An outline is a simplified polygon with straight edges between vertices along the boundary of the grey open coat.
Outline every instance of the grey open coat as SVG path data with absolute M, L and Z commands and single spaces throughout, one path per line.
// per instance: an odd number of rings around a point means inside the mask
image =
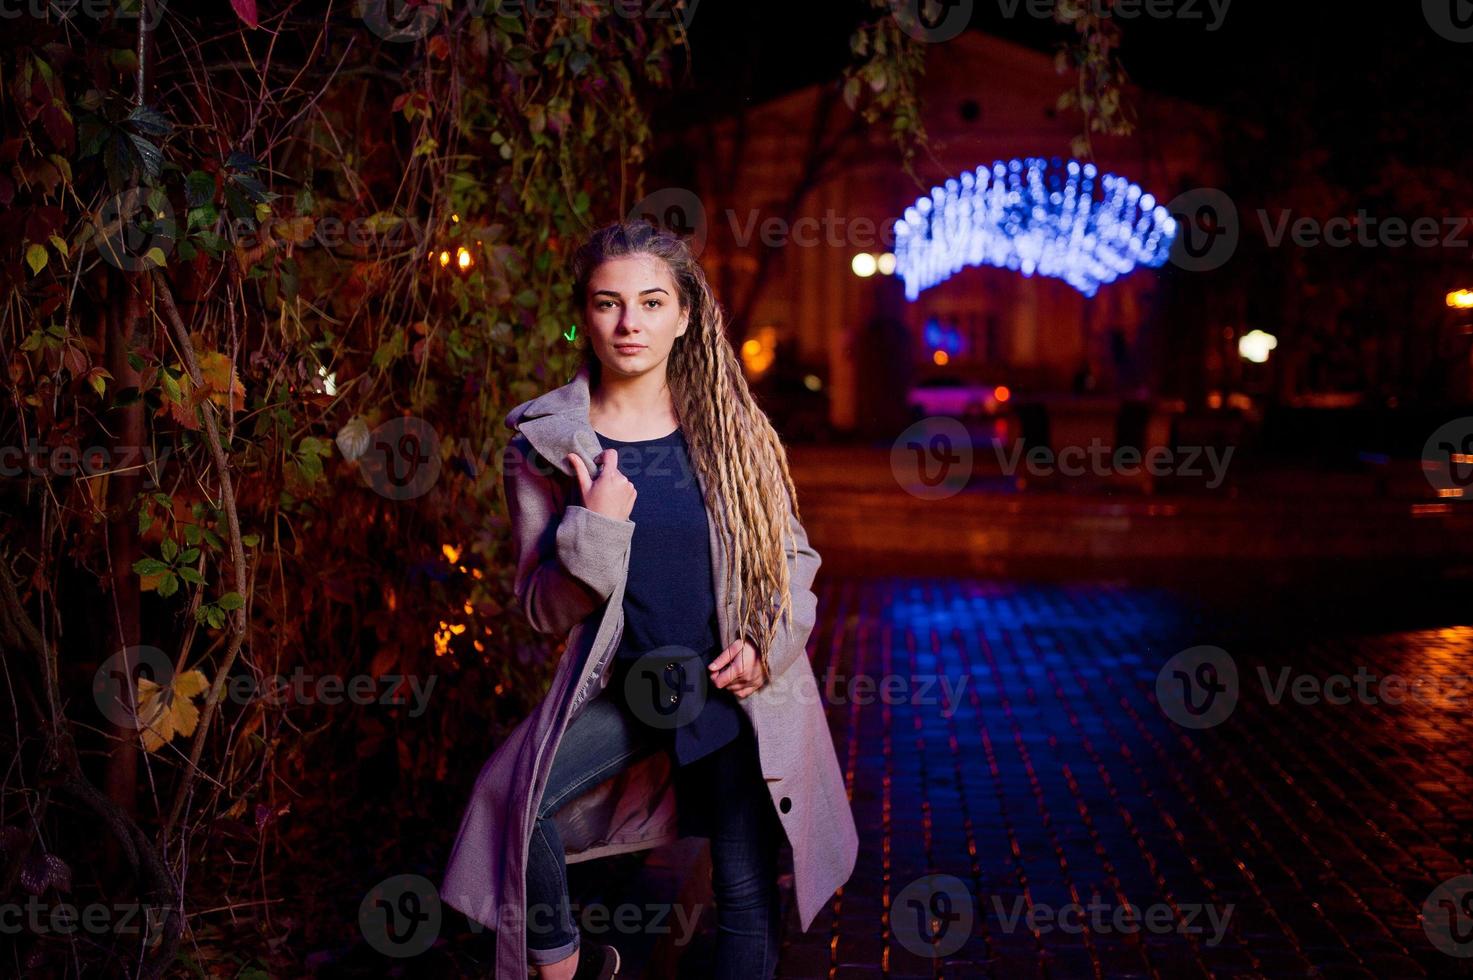
M 623 601 L 634 522 L 606 517 L 579 504 L 582 492 L 566 454 L 576 451 L 596 478 L 601 447 L 589 420 L 589 373 L 583 366 L 569 383 L 519 405 L 504 420 L 515 432 L 505 457 L 504 480 L 516 559 L 515 594 L 535 630 L 568 639 L 547 695 L 493 753 L 481 770 L 461 822 L 440 890 L 442 901 L 497 932 L 496 978 L 526 978 L 525 870 L 530 836 L 551 765 L 567 724 L 609 683 L 608 665 L 623 629 Z M 771 680 L 740 702 L 755 731 L 763 776 L 793 854 L 795 891 L 801 927 L 807 931 L 822 906 L 852 874 L 859 844 L 850 805 L 806 647 L 817 613 L 812 585 L 821 560 L 790 510 L 795 547 L 788 551 L 792 615 L 782 621 L 769 658 Z M 657 752 L 564 805 L 555 818 L 570 863 L 658 846 L 677 839 L 677 815 L 674 776 L 667 752 Z M 740 583 L 728 582 L 715 502 L 697 473 L 707 509 L 722 648 L 734 642 Z

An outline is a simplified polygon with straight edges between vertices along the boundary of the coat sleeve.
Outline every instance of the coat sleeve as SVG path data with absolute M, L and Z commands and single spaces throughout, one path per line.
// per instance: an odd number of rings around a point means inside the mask
M 816 622 L 817 597 L 812 587 L 822 560 L 820 555 L 811 545 L 805 530 L 790 507 L 790 527 L 793 537 L 792 545 L 785 547 L 790 579 L 791 616 L 780 618 L 768 660 L 770 678 L 778 677 L 800 658 L 807 656 L 807 642 Z M 759 640 L 748 635 L 748 639 L 760 650 Z
M 509 445 L 503 475 L 515 564 L 514 594 L 534 630 L 562 637 L 611 596 L 626 572 L 635 522 L 608 517 L 583 506 L 569 503 L 563 508 L 550 464 L 540 458 L 523 436 L 516 436 Z

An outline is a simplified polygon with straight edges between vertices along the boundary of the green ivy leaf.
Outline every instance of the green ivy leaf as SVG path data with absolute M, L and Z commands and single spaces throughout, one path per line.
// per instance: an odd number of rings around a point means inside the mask
M 25 255 L 27 263 L 31 270 L 33 275 L 39 274 L 42 269 L 48 264 L 48 254 L 43 244 L 32 243 L 27 247 Z
M 243 597 L 237 592 L 232 591 L 226 593 L 220 597 L 218 604 L 221 609 L 232 611 L 243 607 L 244 603 Z

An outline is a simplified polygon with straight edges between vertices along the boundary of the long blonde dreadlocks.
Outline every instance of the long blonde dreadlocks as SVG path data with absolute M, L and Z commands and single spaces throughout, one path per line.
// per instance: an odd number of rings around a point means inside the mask
M 725 544 L 728 581 L 740 582 L 739 636 L 754 639 L 765 675 L 770 676 L 767 658 L 782 616 L 791 614 L 790 581 L 785 542 L 792 537 L 789 514 L 798 519 L 797 496 L 781 441 L 764 412 L 756 405 L 726 332 L 724 317 L 701 266 L 684 239 L 641 220 L 614 223 L 593 231 L 573 256 L 574 301 L 578 311 L 584 308 L 591 274 L 606 260 L 631 255 L 649 255 L 664 260 L 678 289 L 681 310 L 691 315 L 686 332 L 675 339 L 666 367 L 675 413 L 689 445 L 692 462 L 721 506 L 712 509 L 723 517 L 718 530 Z M 584 358 L 595 388 L 601 376 L 601 366 L 591 345 L 585 339 Z

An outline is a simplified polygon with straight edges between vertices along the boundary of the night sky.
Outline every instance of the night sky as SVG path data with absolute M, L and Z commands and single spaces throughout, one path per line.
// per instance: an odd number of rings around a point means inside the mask
M 1217 108 L 1247 122 L 1298 127 L 1308 118 L 1318 140 L 1337 153 L 1362 155 L 1361 164 L 1374 165 L 1393 155 L 1407 163 L 1460 164 L 1473 46 L 1443 39 L 1429 26 L 1420 3 L 1364 5 L 1236 0 L 1215 12 L 1207 0 L 1180 0 L 1171 7 L 1182 15 L 1165 19 L 1120 16 L 1124 37 L 1120 56 L 1130 78 L 1141 85 Z M 796 88 L 836 77 L 848 57 L 847 38 L 863 9 L 862 3 L 700 0 L 691 25 L 692 66 L 689 86 L 658 111 L 657 123 L 678 127 L 686 120 L 761 102 Z M 1068 32 L 1048 20 L 1003 14 L 1013 0 L 976 2 L 971 26 L 1050 53 Z

